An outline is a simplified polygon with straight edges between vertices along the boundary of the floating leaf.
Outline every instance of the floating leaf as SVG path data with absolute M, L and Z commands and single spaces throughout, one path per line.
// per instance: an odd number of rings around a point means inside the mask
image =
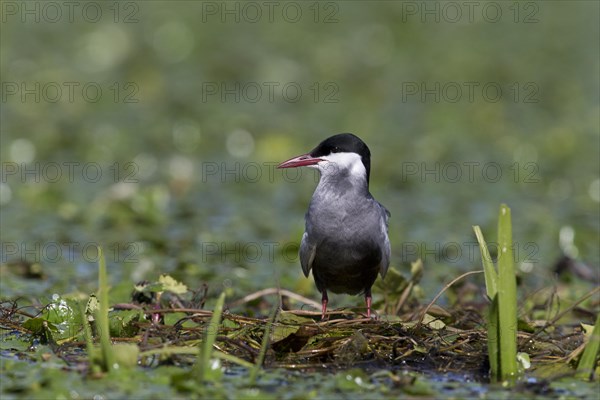
M 176 294 L 185 294 L 188 290 L 187 286 L 177 281 L 170 276 L 164 274 L 159 277 L 158 282 L 163 285 L 163 290 L 169 292 Z
M 429 314 L 425 314 L 424 318 L 423 319 L 423 325 L 427 326 L 432 329 L 437 330 L 438 330 L 442 329 L 446 327 L 446 324 L 438 318 L 433 316 Z

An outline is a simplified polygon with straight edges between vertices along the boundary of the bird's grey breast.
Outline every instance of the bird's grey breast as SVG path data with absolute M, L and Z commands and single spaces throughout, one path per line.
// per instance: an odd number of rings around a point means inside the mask
M 387 216 L 384 209 L 368 192 L 362 193 L 352 190 L 342 191 L 324 188 L 316 190 L 311 201 L 306 217 L 306 229 L 307 239 L 316 249 L 316 258 L 330 262 L 334 257 L 337 261 L 330 268 L 338 264 L 340 268 L 347 268 L 347 265 L 362 261 L 371 260 L 377 264 L 385 254 L 384 246 L 388 243 L 387 234 Z
M 334 237 L 341 241 L 364 236 L 376 235 L 380 229 L 380 224 L 384 222 L 381 207 L 368 193 L 361 193 L 351 188 L 347 190 L 332 190 L 326 187 L 318 187 L 313 196 L 306 217 L 306 223 L 307 233 L 317 241 L 321 238 Z

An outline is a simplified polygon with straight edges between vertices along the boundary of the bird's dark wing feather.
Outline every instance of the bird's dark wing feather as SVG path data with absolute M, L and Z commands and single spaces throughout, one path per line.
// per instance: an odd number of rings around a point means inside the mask
M 304 275 L 308 278 L 315 257 L 316 251 L 316 246 L 311 243 L 307 233 L 305 232 L 302 238 L 299 254 L 302 268 Z
M 384 206 L 377 202 L 380 207 L 381 211 L 381 226 L 382 234 L 385 238 L 384 242 L 382 246 L 382 257 L 381 261 L 379 265 L 379 271 L 382 278 L 384 278 L 387 272 L 389 266 L 391 253 L 391 248 L 389 239 L 388 234 L 388 222 L 391 215 L 390 213 Z

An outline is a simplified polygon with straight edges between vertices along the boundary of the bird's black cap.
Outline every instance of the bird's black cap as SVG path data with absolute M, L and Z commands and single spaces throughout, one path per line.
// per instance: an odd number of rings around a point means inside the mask
M 350 153 L 355 153 L 361 156 L 361 159 L 366 171 L 367 178 L 367 182 L 369 181 L 370 171 L 370 159 L 371 155 L 368 146 L 357 136 L 351 133 L 341 133 L 330 137 L 321 142 L 319 145 L 310 152 L 310 156 L 317 158 L 322 156 L 326 156 L 332 153 L 339 153 L 343 152 Z

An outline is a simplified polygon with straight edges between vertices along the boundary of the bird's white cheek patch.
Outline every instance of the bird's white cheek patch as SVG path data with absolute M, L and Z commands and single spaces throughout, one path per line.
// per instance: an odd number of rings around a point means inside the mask
M 341 170 L 350 170 L 351 175 L 363 177 L 366 176 L 366 170 L 359 155 L 355 153 L 349 153 L 342 152 L 338 153 L 333 153 L 327 156 L 319 157 L 325 161 L 318 164 L 321 171 L 325 174 L 335 173 Z

